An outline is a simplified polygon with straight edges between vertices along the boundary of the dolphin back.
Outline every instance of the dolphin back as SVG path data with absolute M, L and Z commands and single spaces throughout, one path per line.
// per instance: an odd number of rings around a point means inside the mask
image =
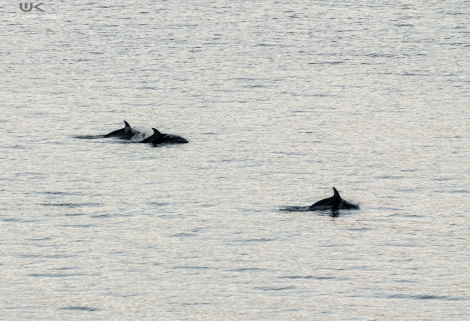
M 162 134 L 158 129 L 154 128 L 153 127 L 154 134 L 140 142 L 143 143 L 150 143 L 155 146 L 157 145 L 166 144 L 179 144 L 190 143 L 186 139 L 180 136 L 171 134 Z
M 125 129 L 123 128 L 121 129 L 119 129 L 111 132 L 105 135 L 104 134 L 104 138 L 117 137 L 124 137 L 125 133 Z
M 104 138 L 116 137 L 124 139 L 130 139 L 132 134 L 132 129 L 128 122 L 124 120 L 124 123 L 125 127 L 111 132 L 105 135 L 104 134 Z
M 337 188 L 333 187 L 334 195 L 331 197 L 320 200 L 315 203 L 309 207 L 313 210 L 332 209 L 337 209 L 343 201 L 339 193 L 336 189 Z

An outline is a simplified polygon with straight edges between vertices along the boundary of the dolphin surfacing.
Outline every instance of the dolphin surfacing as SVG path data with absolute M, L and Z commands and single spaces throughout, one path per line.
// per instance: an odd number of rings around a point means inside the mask
M 284 211 L 295 212 L 320 211 L 331 211 L 331 216 L 335 217 L 339 216 L 339 210 L 359 209 L 359 205 L 355 204 L 343 199 L 335 187 L 333 187 L 334 196 L 320 200 L 316 202 L 310 206 L 291 206 L 280 209 Z
M 131 139 L 136 133 L 126 120 L 124 120 L 125 127 L 111 132 L 103 136 L 104 138 L 117 137 L 115 138 L 126 139 Z
M 331 197 L 323 199 L 313 204 L 308 209 L 312 211 L 317 210 L 327 210 L 332 209 L 330 210 L 349 209 L 359 209 L 359 206 L 343 199 L 342 198 L 339 193 L 335 187 L 333 187 L 334 195 Z
M 109 138 L 111 137 L 126 140 L 133 142 L 140 142 L 145 139 L 149 137 L 153 134 L 153 131 L 149 128 L 142 127 L 138 126 L 130 126 L 128 122 L 124 120 L 125 127 L 111 132 L 101 137 L 105 138 Z
M 140 143 L 149 143 L 153 145 L 154 146 L 165 144 L 182 144 L 189 143 L 189 141 L 182 137 L 177 135 L 169 134 L 165 134 L 161 133 L 158 129 L 154 128 L 152 128 L 153 132 L 153 135 L 141 141 Z

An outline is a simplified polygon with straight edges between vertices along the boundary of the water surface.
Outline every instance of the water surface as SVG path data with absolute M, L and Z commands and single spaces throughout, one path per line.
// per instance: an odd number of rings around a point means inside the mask
M 43 3 L 44 13 L 22 13 L 14 2 L 0 6 L 2 20 L 0 57 L 1 79 L 0 207 L 2 291 L 0 295 L 0 317 L 6 320 L 108 320 L 112 319 L 179 320 L 462 320 L 470 318 L 468 273 L 470 154 L 468 147 L 470 115 L 469 3 L 465 1 L 370 2 L 366 1 L 262 2 L 197 0 L 186 4 L 163 1 L 150 4 L 134 1 L 123 3 Z M 124 119 L 135 125 L 149 127 L 188 138 L 190 144 L 161 147 L 103 139 L 80 139 L 76 136 L 101 135 L 122 127 Z M 313 212 L 280 212 L 285 206 L 307 206 L 330 195 L 334 185 L 345 199 L 360 203 L 360 211 L 343 211 L 338 218 Z

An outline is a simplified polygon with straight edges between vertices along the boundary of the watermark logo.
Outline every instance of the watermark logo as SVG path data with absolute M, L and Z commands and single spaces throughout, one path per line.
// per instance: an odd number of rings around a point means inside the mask
M 49 6 L 47 2 L 38 2 L 42 0 L 32 0 L 36 2 L 17 2 L 13 5 L 16 7 L 16 13 L 11 13 L 7 15 L 7 19 L 14 20 L 12 19 L 25 21 L 28 20 L 46 20 L 57 19 L 57 17 L 54 13 L 54 10 Z M 19 5 L 19 10 L 17 9 Z
M 27 2 L 24 3 L 20 2 L 19 6 L 21 11 L 26 12 L 31 12 L 33 9 L 41 12 L 45 12 L 44 10 L 39 7 L 42 5 L 44 4 L 42 3 L 36 4 L 36 5 L 32 2 L 27 3 Z

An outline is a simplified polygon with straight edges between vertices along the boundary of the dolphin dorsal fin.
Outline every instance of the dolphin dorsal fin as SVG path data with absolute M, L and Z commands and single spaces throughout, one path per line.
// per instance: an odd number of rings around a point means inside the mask
M 125 119 L 124 122 L 126 128 L 131 127 L 127 121 Z
M 334 194 L 333 197 L 336 198 L 341 199 L 341 197 L 339 193 L 335 187 L 333 187 Z
M 152 128 L 154 132 L 154 135 L 158 135 L 160 137 L 164 135 L 158 130 L 159 129 L 154 128 Z

